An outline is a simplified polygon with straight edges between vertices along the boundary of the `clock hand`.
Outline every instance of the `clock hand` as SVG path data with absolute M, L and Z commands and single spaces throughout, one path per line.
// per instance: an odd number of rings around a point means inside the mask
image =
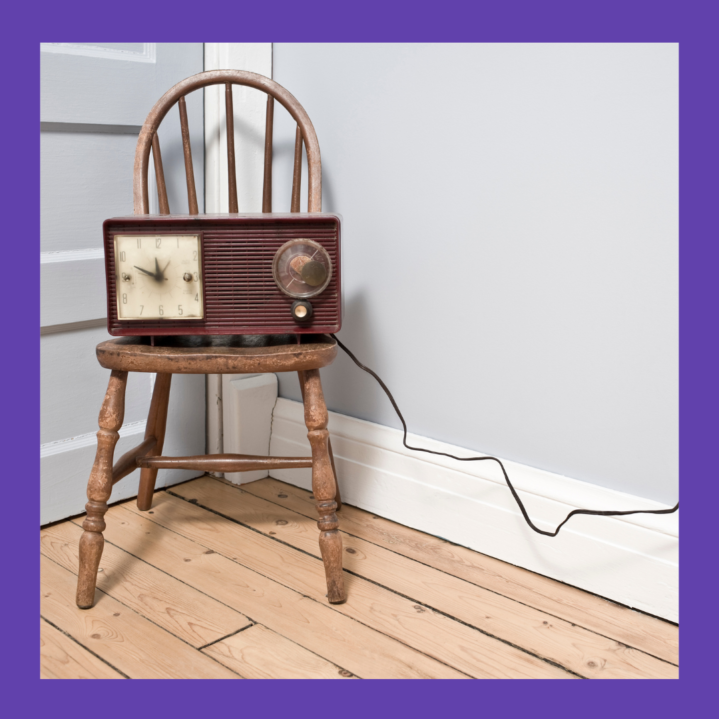
M 133 266 L 137 269 L 145 274 L 150 276 L 154 278 L 156 278 L 154 273 L 148 271 L 144 269 L 137 267 L 139 266 Z
M 159 259 L 155 258 L 155 275 L 154 273 L 155 280 L 160 281 L 162 280 L 162 274 L 159 269 L 159 265 L 158 260 Z

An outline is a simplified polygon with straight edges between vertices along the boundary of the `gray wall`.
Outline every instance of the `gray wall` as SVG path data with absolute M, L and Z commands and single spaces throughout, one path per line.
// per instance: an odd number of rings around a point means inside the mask
M 391 386 L 413 432 L 644 497 L 674 504 L 678 490 L 678 50 L 676 45 L 274 45 L 274 77 L 301 101 L 315 124 L 322 150 L 326 210 L 342 213 L 346 314 L 340 337 Z M 390 426 L 400 426 L 388 402 L 373 381 L 342 356 L 323 376 L 330 409 Z M 293 123 L 285 112 L 277 112 L 275 210 L 289 208 Z M 281 376 L 281 396 L 300 399 L 296 378 Z

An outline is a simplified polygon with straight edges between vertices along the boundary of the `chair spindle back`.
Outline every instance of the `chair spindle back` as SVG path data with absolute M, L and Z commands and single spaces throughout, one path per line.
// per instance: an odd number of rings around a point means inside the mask
M 148 172 L 149 154 L 152 149 L 158 192 L 159 211 L 162 216 L 170 214 L 159 140 L 157 130 L 162 120 L 173 105 L 177 103 L 180 116 L 189 209 L 190 214 L 199 214 L 194 175 L 185 97 L 190 92 L 210 85 L 225 84 L 225 96 L 227 134 L 229 213 L 238 213 L 238 205 L 234 135 L 234 115 L 232 89 L 233 84 L 249 86 L 263 91 L 268 94 L 266 112 L 262 213 L 272 212 L 272 159 L 274 104 L 275 98 L 285 107 L 297 123 L 294 158 L 291 212 L 299 212 L 300 204 L 302 147 L 305 143 L 308 160 L 308 212 L 321 212 L 321 161 L 318 141 L 312 124 L 304 109 L 290 93 L 271 79 L 253 73 L 236 70 L 219 70 L 200 73 L 184 80 L 173 87 L 157 102 L 148 115 L 140 133 L 136 150 L 133 184 L 134 208 L 135 214 L 149 214 Z

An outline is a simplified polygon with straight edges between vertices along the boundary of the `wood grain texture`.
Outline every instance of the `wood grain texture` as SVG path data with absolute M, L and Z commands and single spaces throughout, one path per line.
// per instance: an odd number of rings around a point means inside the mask
M 145 441 L 155 440 L 152 448 L 141 457 L 161 455 L 163 449 L 166 429 L 169 399 L 172 377 L 171 373 L 158 373 L 156 376 L 150 408 L 145 433 Z M 146 467 L 137 462 L 137 466 L 142 467 L 137 499 L 138 507 L 142 510 L 148 510 L 151 506 L 157 475 L 157 469 Z
M 336 467 L 332 448 L 331 437 L 328 437 L 328 451 L 333 474 L 335 482 L 335 494 L 334 499 L 337 506 L 337 511 L 340 511 L 343 505 L 342 503 L 340 486 L 339 482 L 339 478 Z
M 293 172 L 293 180 L 291 198 L 291 213 L 300 213 L 301 178 L 302 172 L 302 152 L 303 142 L 301 129 L 298 124 L 296 131 L 296 136 L 294 153 Z
M 196 668 L 197 656 L 217 661 L 238 676 L 250 678 L 271 677 L 445 678 L 454 677 L 676 677 L 676 667 L 608 638 L 392 550 L 394 533 L 385 533 L 387 547 L 343 532 L 348 602 L 329 606 L 323 594 L 323 568 L 317 543 L 314 496 L 268 478 L 240 488 L 208 477 L 182 484 L 155 495 L 155 509 L 142 513 L 131 500 L 106 511 L 106 543 L 100 567 L 96 605 L 87 611 L 74 608 L 72 593 L 82 518 L 49 527 L 41 532 L 43 572 L 43 617 L 58 629 L 52 648 L 44 641 L 42 676 L 104 676 L 105 666 L 126 676 L 207 676 L 209 664 Z M 431 561 L 436 547 L 449 546 L 437 538 L 416 532 L 415 543 Z M 360 524 L 362 514 L 371 528 L 385 521 L 349 506 L 346 510 Z M 557 660 L 582 670 L 569 673 L 557 665 Z M 275 494 L 266 499 L 255 490 L 269 487 Z M 179 662 L 170 638 L 181 643 Z M 281 503 L 297 504 L 297 512 Z M 140 667 L 156 663 L 151 672 Z M 579 591 L 590 602 L 596 598 Z
M 325 367 L 335 359 L 338 345 L 329 337 L 321 334 L 315 341 L 301 344 L 277 344 L 259 347 L 227 346 L 216 346 L 211 344 L 212 338 L 175 337 L 163 339 L 163 346 L 152 346 L 136 337 L 126 337 L 102 342 L 96 347 L 97 360 L 104 368 L 138 372 L 162 372 L 184 374 L 233 374 L 275 372 L 287 372 Z M 201 341 L 208 343 L 203 346 L 196 346 Z
M 322 182 L 320 148 L 314 128 L 305 110 L 287 90 L 269 78 L 255 73 L 237 70 L 214 70 L 200 73 L 187 78 L 170 88 L 154 105 L 146 118 L 139 136 L 136 148 L 133 175 L 133 190 L 134 212 L 137 216 L 149 213 L 148 174 L 148 164 L 152 137 L 172 105 L 188 93 L 210 85 L 231 83 L 255 88 L 270 95 L 284 106 L 301 128 L 307 152 L 308 162 L 308 212 L 322 212 Z
M 226 83 L 225 88 L 226 130 L 227 159 L 228 163 L 228 204 L 230 213 L 238 213 L 238 203 L 236 169 L 235 142 L 233 98 L 231 83 Z
M 138 466 L 152 468 L 156 471 L 160 468 L 181 468 L 209 472 L 237 472 L 279 468 L 307 468 L 312 467 L 312 458 L 304 457 L 272 457 L 235 454 L 209 455 L 182 457 L 143 457 L 138 460 Z
M 580 627 L 421 564 L 388 550 L 355 537 L 345 537 L 346 548 L 345 561 L 352 572 L 477 628 L 484 632 L 558 664 L 582 676 L 594 678 L 636 678 L 655 677 L 672 678 L 677 676 L 677 667 Z M 230 517 L 266 534 L 272 531 L 276 538 L 306 552 L 317 555 L 312 536 L 312 521 L 304 516 L 254 496 L 250 498 L 242 490 L 212 480 L 200 479 L 173 489 L 174 493 L 205 507 L 217 510 Z
M 450 544 L 415 530 L 345 504 L 342 514 L 342 528 L 344 532 L 502 595 L 640 650 L 674 664 L 678 664 L 678 627 L 668 622 L 643 614 L 567 585 L 460 546 Z M 314 516 L 314 503 L 308 491 L 271 478 L 243 485 L 243 490 L 310 517 Z
M 155 447 L 157 441 L 153 436 L 144 440 L 138 445 L 121 456 L 113 466 L 112 477 L 113 485 L 135 470 L 138 466 L 138 459 L 143 457 Z
M 161 570 L 202 591 L 269 628 L 356 675 L 365 678 L 463 678 L 462 673 L 378 631 L 336 611 L 325 602 L 324 597 L 317 601 L 244 566 L 237 561 L 215 551 L 209 552 L 208 547 L 177 533 L 178 523 L 170 531 L 153 521 L 163 504 L 157 499 L 152 514 L 140 513 L 131 503 L 109 509 L 107 535 L 109 541 Z M 318 571 L 315 578 L 317 586 L 321 586 L 322 566 L 316 561 Z
M 87 514 L 83 522 L 84 531 L 79 541 L 79 570 L 77 580 L 76 604 L 79 608 L 88 608 L 92 606 L 94 599 L 96 576 L 103 549 L 104 541 L 102 533 L 105 527 L 104 516 L 111 493 L 113 482 L 113 458 L 114 448 L 119 438 L 119 430 L 123 424 L 125 403 L 125 392 L 127 380 L 127 372 L 112 370 L 107 390 L 99 416 L 99 430 L 97 434 L 97 449 L 87 488 L 88 501 L 85 506 Z
M 320 550 L 325 569 L 328 601 L 332 603 L 344 602 L 347 596 L 345 591 L 342 568 L 342 540 L 338 530 L 337 506 L 335 499 L 337 491 L 334 472 L 328 448 L 329 434 L 327 429 L 328 415 L 318 370 L 312 369 L 299 373 L 302 381 L 305 413 L 305 421 L 312 450 L 312 486 L 319 518 L 317 525 L 320 530 L 319 543 Z
M 333 679 L 352 678 L 352 674 L 271 630 L 261 625 L 254 625 L 240 633 L 207 647 L 203 651 L 245 678 L 252 679 Z
M 161 153 L 159 137 L 156 132 L 152 139 L 152 150 L 158 194 L 159 215 L 170 215 L 169 205 Z
M 74 606 L 75 575 L 45 557 L 41 557 L 41 614 L 50 622 L 78 640 L 81 644 L 131 678 L 238 678 L 233 672 L 137 614 L 116 600 L 106 596 L 93 608 L 83 611 Z
M 274 107 L 274 98 L 268 94 L 266 109 L 265 139 L 264 148 L 264 166 L 263 185 L 262 208 L 262 213 L 268 213 L 272 212 L 272 171 L 273 149 L 273 129 Z
M 245 616 L 225 606 L 219 602 L 165 574 L 112 545 L 106 543 L 98 576 L 98 589 L 192 646 L 201 647 L 248 626 L 250 622 Z M 45 529 L 41 533 L 41 553 L 75 574 L 77 565 L 77 544 L 82 530 L 75 524 L 68 522 Z
M 178 99 L 178 105 L 180 117 L 182 141 L 185 165 L 189 215 L 196 215 L 199 213 L 196 190 L 189 128 L 188 123 L 186 103 L 184 96 Z
M 335 489 L 334 500 L 337 506 L 337 512 L 342 508 L 342 503 L 338 477 L 333 454 L 331 440 L 328 436 L 327 445 L 335 483 Z M 305 372 L 301 370 L 297 372 L 299 382 L 303 405 L 305 401 Z
M 124 678 L 120 673 L 92 654 L 72 639 L 41 619 L 40 628 L 40 674 L 42 679 L 120 679 Z
M 364 579 L 348 574 L 345 578 L 349 599 L 343 604 L 332 605 L 335 612 L 377 629 L 388 636 L 468 675 L 481 678 L 507 678 L 511 676 L 529 678 L 566 678 L 570 676 L 567 672 L 538 658 L 420 605 L 415 600 L 403 597 Z M 151 520 L 198 543 L 220 555 L 234 559 L 242 565 L 317 602 L 325 603 L 324 570 L 320 560 L 193 504 L 164 493 L 157 495 Z M 325 653 L 320 644 L 317 653 L 360 676 L 366 674 Z M 248 608 L 245 612 L 254 620 L 267 625 L 265 620 L 261 619 Z M 219 510 L 224 514 L 242 510 L 235 507 L 224 506 Z M 123 505 L 124 510 L 136 513 L 131 505 Z M 317 553 L 316 543 L 312 552 Z

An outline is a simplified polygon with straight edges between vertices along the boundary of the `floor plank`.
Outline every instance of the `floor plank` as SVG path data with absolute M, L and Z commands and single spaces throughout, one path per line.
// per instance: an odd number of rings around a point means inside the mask
M 251 624 L 246 617 L 202 593 L 165 574 L 112 545 L 106 542 L 103 552 L 97 586 L 99 590 L 116 599 L 177 637 L 198 648 L 210 644 Z M 41 552 L 76 575 L 78 566 L 78 544 L 83 529 L 72 523 L 63 523 L 41 531 Z
M 242 676 L 251 679 L 339 679 L 352 677 L 351 673 L 333 664 L 262 625 L 253 625 L 252 627 L 208 647 L 202 650 Z
M 314 500 L 309 492 L 269 478 L 239 487 L 221 480 L 202 478 L 156 493 L 154 509 L 141 514 L 132 501 L 109 509 L 95 607 L 84 612 L 74 605 L 81 518 L 41 530 L 42 579 L 41 678 L 210 678 L 318 678 L 607 677 L 666 678 L 678 676 L 678 627 L 551 580 L 345 505 L 340 515 L 348 602 L 329 606 L 319 551 Z
M 677 667 L 530 607 L 414 561 L 361 539 L 345 537 L 345 567 L 381 585 L 460 620 L 586 677 L 597 678 L 639 678 L 654 677 L 671 678 L 677 676 Z M 318 532 L 315 522 L 302 515 L 241 491 L 237 487 L 204 478 L 173 488 L 173 492 L 267 534 L 272 531 L 276 538 L 319 557 Z M 277 544 L 268 538 L 264 543 L 256 539 L 254 552 L 258 555 Z M 186 523 L 192 515 L 192 509 L 185 511 L 179 521 Z M 358 601 L 352 596 L 345 607 L 350 607 Z M 411 637 L 404 639 L 414 646 L 420 646 Z M 370 585 L 372 595 L 379 593 L 376 585 Z M 241 545 L 249 551 L 247 539 Z M 243 554 L 243 563 L 252 559 Z M 495 654 L 493 662 L 501 661 Z
M 121 674 L 41 618 L 40 637 L 40 660 L 41 678 L 46 679 L 120 679 L 124 678 Z
M 155 495 L 152 520 L 238 562 L 243 565 L 330 607 L 332 611 L 345 614 L 435 658 L 473 677 L 488 678 L 524 677 L 529 678 L 566 678 L 571 676 L 560 668 L 443 615 L 421 607 L 417 603 L 361 578 L 346 574 L 345 581 L 349 598 L 345 604 L 326 605 L 326 588 L 322 561 L 192 504 L 162 492 Z M 228 488 L 233 494 L 227 498 L 235 503 L 240 495 L 237 489 Z M 122 506 L 129 512 L 139 514 L 139 510 L 129 503 Z M 226 488 L 222 483 L 215 483 L 218 488 Z M 228 512 L 235 509 L 224 507 Z
M 418 531 L 345 504 L 340 514 L 340 526 L 343 531 L 470 582 L 523 603 L 674 664 L 678 664 L 678 626 L 641 613 L 570 586 L 514 566 L 469 549 L 448 543 Z M 310 492 L 271 478 L 242 485 L 243 490 L 286 507 L 314 519 L 317 513 Z
M 107 527 L 104 534 L 109 541 L 159 569 L 202 591 L 320 656 L 362 678 L 463 678 L 462 673 L 332 609 L 326 604 L 314 600 L 282 585 L 178 533 L 182 528 L 176 523 L 170 531 L 152 520 L 156 515 L 157 507 L 141 516 L 118 504 L 106 514 Z
M 45 556 L 41 556 L 41 615 L 130 678 L 239 678 L 232 671 L 160 628 L 111 597 L 103 595 L 92 609 L 80 610 L 75 605 L 76 576 Z

